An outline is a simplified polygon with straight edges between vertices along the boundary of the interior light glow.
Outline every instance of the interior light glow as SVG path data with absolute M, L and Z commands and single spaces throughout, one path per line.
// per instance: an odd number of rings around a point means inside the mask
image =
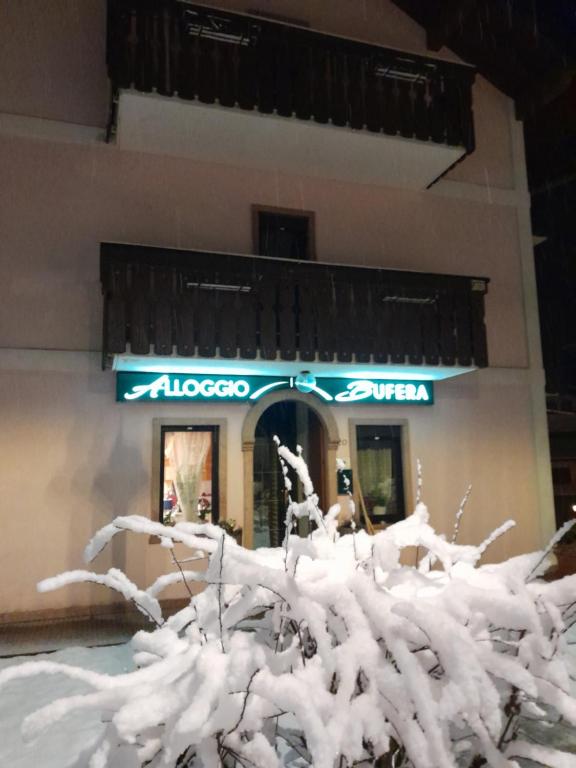
M 298 377 L 302 372 L 302 363 L 298 361 L 266 360 L 256 359 L 252 361 L 223 359 L 219 358 L 205 359 L 152 356 L 141 356 L 126 354 L 114 356 L 113 371 L 124 372 L 213 375 L 250 376 L 267 376 Z M 425 366 L 358 364 L 342 363 L 335 361 L 330 363 L 318 362 L 306 363 L 306 372 L 316 381 L 316 386 L 321 386 L 321 379 L 335 377 L 352 380 L 392 381 L 397 380 L 418 382 L 439 381 L 475 371 L 474 367 Z
M 338 374 L 340 378 L 350 379 L 389 380 L 396 380 L 400 378 L 406 381 L 431 381 L 437 378 L 434 374 L 428 371 L 420 373 L 408 372 L 404 372 L 402 368 L 398 366 L 388 371 L 377 370 L 372 373 L 365 371 L 343 372 Z

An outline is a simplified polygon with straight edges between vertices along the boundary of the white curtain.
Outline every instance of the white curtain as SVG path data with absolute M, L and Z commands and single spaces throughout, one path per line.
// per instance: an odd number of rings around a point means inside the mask
M 175 487 L 179 505 L 183 513 L 185 520 L 192 522 L 198 521 L 198 504 L 202 474 L 202 470 L 206 456 L 211 444 L 212 433 L 207 431 L 173 432 L 167 443 L 165 451 L 175 469 Z
M 358 467 L 362 491 L 365 496 L 373 496 L 375 497 L 390 496 L 391 489 L 392 467 L 392 451 L 388 449 L 362 449 L 358 451 Z

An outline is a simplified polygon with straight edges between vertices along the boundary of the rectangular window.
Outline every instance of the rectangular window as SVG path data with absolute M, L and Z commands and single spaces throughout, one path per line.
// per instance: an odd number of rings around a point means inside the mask
M 268 208 L 253 206 L 254 249 L 257 254 L 277 258 L 300 260 L 314 259 L 314 213 L 296 210 L 276 208 Z
M 161 429 L 160 452 L 160 521 L 167 525 L 172 525 L 181 521 L 197 522 L 202 521 L 217 523 L 219 519 L 218 468 L 218 456 L 219 426 L 163 425 Z
M 357 474 L 359 481 L 356 489 L 362 494 L 368 515 L 374 524 L 395 522 L 405 517 L 404 491 L 402 461 L 401 426 L 379 425 L 356 425 Z

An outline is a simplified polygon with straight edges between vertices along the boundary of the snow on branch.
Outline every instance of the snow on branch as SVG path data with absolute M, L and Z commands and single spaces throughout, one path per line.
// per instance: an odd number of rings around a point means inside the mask
M 122 594 L 125 599 L 132 602 L 151 621 L 158 625 L 162 624 L 162 611 L 159 603 L 151 593 L 139 590 L 135 584 L 129 580 L 120 569 L 111 568 L 105 575 L 83 570 L 70 571 L 41 581 L 37 586 L 38 592 L 46 592 L 55 590 L 67 585 L 77 583 L 90 582 L 106 586 Z
M 342 536 L 337 529 L 337 509 L 322 515 L 301 450 L 294 453 L 276 441 L 287 493 L 295 492 L 287 471 L 294 468 L 304 491 L 305 501 L 289 500 L 283 547 L 250 551 L 238 545 L 218 527 L 187 523 L 170 528 L 137 516 L 119 517 L 95 535 L 85 553 L 90 561 L 122 530 L 157 536 L 171 544 L 178 542 L 191 550 L 190 558 L 173 559 L 174 569 L 143 590 L 114 568 L 104 575 L 79 570 L 40 582 L 42 591 L 86 580 L 112 587 L 134 603 L 158 625 L 135 635 L 132 641 L 136 671 L 113 677 L 45 662 L 32 662 L 0 672 L 0 689 L 14 679 L 35 674 L 65 674 L 87 682 L 93 691 L 50 703 L 24 721 L 25 733 L 31 738 L 74 710 L 94 708 L 105 713 L 108 725 L 88 764 L 93 768 L 130 765 L 151 768 L 268 768 L 309 765 L 318 768 L 388 767 L 395 768 L 518 768 L 524 759 L 552 768 L 571 768 L 575 757 L 531 741 L 529 727 L 534 716 L 551 725 L 561 719 L 576 726 L 576 701 L 572 694 L 566 630 L 576 611 L 576 576 L 549 583 L 535 577 L 547 552 L 520 556 L 503 563 L 478 565 L 490 544 L 513 525 L 507 521 L 477 546 L 455 543 L 468 492 L 461 503 L 450 540 L 434 531 L 422 498 L 422 472 L 418 471 L 418 503 L 413 515 L 371 536 L 364 529 Z M 189 604 L 162 622 L 157 596 L 170 584 L 188 587 Z M 305 539 L 290 534 L 294 518 L 308 515 L 312 531 Z M 423 554 L 418 567 L 401 566 L 401 551 L 416 546 Z M 198 559 L 203 552 L 208 564 L 204 571 L 182 570 L 182 562 Z M 193 595 L 191 583 L 202 583 L 203 591 Z

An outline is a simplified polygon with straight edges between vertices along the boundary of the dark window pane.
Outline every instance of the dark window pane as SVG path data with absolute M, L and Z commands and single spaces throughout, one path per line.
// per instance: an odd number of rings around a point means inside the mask
M 302 216 L 259 211 L 258 219 L 259 254 L 279 258 L 302 260 L 310 258 L 309 228 L 310 220 L 308 216 Z
M 391 523 L 405 517 L 401 441 L 401 428 L 397 426 L 379 425 L 367 425 L 356 427 L 358 473 L 360 488 L 368 514 L 374 523 Z
M 571 485 L 571 476 L 570 467 L 564 466 L 553 466 L 552 469 L 553 485 Z

